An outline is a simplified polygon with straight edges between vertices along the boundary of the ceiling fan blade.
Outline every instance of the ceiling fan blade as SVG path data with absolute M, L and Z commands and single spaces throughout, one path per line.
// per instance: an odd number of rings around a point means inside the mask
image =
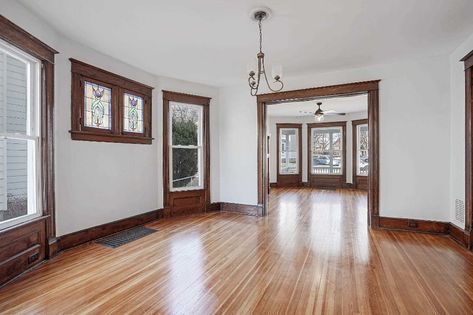
M 347 114 L 345 113 L 330 112 L 326 113 L 328 112 L 324 112 L 324 115 L 330 115 L 328 116 L 333 115 L 345 116 Z

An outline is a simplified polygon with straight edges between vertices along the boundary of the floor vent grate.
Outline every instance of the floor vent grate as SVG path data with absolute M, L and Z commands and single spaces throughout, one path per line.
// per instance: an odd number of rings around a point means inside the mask
M 460 199 L 456 199 L 455 202 L 455 220 L 458 222 L 464 223 L 465 221 L 465 206 L 464 201 Z
M 149 228 L 143 226 L 139 226 L 134 228 L 119 232 L 102 238 L 97 240 L 96 243 L 103 245 L 108 247 L 115 248 L 146 236 L 151 234 L 158 231 L 157 230 Z

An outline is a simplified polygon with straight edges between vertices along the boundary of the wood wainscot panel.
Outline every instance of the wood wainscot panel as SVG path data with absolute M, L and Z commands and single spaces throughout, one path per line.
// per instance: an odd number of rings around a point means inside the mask
M 45 216 L 33 221 L 17 226 L 5 230 L 0 233 L 0 284 L 5 283 L 44 260 L 46 252 L 46 229 Z

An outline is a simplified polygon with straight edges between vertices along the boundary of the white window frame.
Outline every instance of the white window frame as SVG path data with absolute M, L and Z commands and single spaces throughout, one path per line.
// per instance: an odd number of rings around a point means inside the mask
M 200 190 L 204 189 L 203 180 L 204 176 L 203 139 L 203 122 L 204 124 L 203 106 L 199 105 L 170 101 L 169 106 L 168 122 L 169 130 L 168 134 L 169 134 L 169 170 L 169 191 L 173 192 L 186 191 L 196 190 Z M 187 106 L 198 109 L 198 145 L 173 145 L 172 140 L 172 125 L 173 105 L 176 104 L 183 106 Z M 197 149 L 198 155 L 198 163 L 199 185 L 191 187 L 173 187 L 173 149 L 177 149 Z
M 298 175 L 300 174 L 300 170 L 299 151 L 300 150 L 299 145 L 299 128 L 285 127 L 279 129 L 279 144 L 278 142 L 279 149 L 278 164 L 279 174 L 282 175 Z M 296 172 L 294 173 L 283 172 L 281 168 L 282 154 L 283 149 L 282 140 L 282 135 L 284 130 L 295 130 L 296 140 L 295 138 L 296 144 Z M 289 146 L 287 142 L 285 144 L 285 150 L 287 154 Z M 288 157 L 286 157 L 286 165 L 288 162 Z
M 360 124 L 356 126 L 356 137 L 357 141 L 356 146 L 356 176 L 368 176 L 369 172 L 369 170 L 365 173 L 361 173 L 360 170 L 360 142 L 361 144 L 360 129 L 363 127 L 367 127 L 368 129 L 368 124 Z M 369 155 L 369 149 L 365 150 Z
M 332 127 L 311 127 L 310 136 L 311 134 L 310 145 L 310 175 L 315 175 L 340 176 L 344 175 L 344 168 L 343 166 L 345 162 L 344 160 L 344 156 L 343 152 L 345 147 L 343 136 L 343 127 L 339 126 L 334 126 Z M 329 151 L 331 156 L 333 157 L 333 153 L 335 151 L 333 148 L 333 132 L 329 131 L 336 129 L 338 129 L 340 133 L 341 148 L 340 165 L 340 173 L 330 173 L 324 174 L 314 173 L 313 163 L 314 153 L 313 147 L 314 143 L 313 139 L 316 131 L 321 131 L 325 133 L 329 133 L 329 142 L 330 146 Z M 335 167 L 332 165 L 330 165 L 329 169 L 333 169 Z M 331 160 L 333 163 L 333 158 Z
M 10 133 L 6 132 L 6 118 L 5 121 L 5 130 L 0 130 L 0 140 L 22 140 L 27 141 L 28 150 L 27 159 L 27 214 L 25 215 L 0 222 L 0 230 L 28 221 L 41 216 L 42 214 L 41 185 L 41 140 L 40 133 L 41 127 L 40 120 L 41 110 L 40 106 L 41 94 L 41 61 L 0 39 L 0 50 L 4 55 L 2 62 L 6 62 L 6 54 L 27 64 L 27 105 L 26 134 L 18 133 Z M 4 91 L 4 100 L 6 108 L 6 91 Z M 7 177 L 7 170 L 5 167 L 5 180 Z M 6 89 L 6 73 L 4 79 Z

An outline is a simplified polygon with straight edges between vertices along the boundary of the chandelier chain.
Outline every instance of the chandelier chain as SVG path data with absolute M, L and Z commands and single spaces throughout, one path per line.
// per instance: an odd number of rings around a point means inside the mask
M 260 54 L 262 51 L 262 35 L 263 37 L 262 32 L 262 19 L 259 19 L 258 23 L 259 29 L 259 42 Z

